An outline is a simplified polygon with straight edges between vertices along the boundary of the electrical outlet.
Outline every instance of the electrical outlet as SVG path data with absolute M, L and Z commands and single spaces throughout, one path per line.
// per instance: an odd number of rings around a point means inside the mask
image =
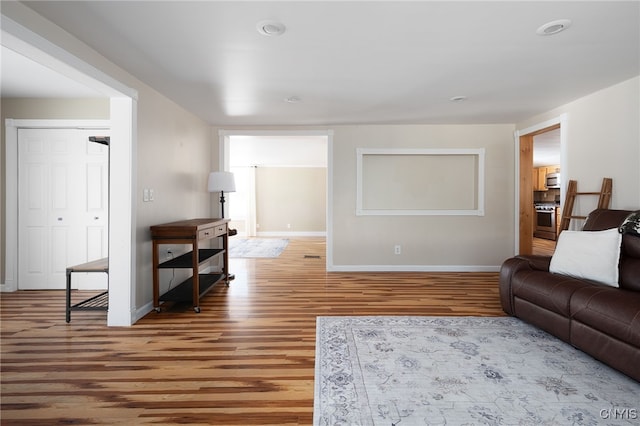
M 144 188 L 146 189 L 143 189 L 143 202 L 149 202 L 149 196 L 150 198 L 149 189 Z
M 395 245 L 394 248 L 394 252 L 396 255 L 400 255 L 401 253 L 401 245 Z

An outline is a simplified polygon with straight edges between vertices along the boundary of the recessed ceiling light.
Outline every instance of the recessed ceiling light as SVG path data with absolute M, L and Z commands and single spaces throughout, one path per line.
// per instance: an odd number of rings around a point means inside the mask
M 302 100 L 297 96 L 292 96 L 284 99 L 285 102 L 293 104 L 298 103 Z
M 543 36 L 549 35 L 553 35 L 563 31 L 567 29 L 571 26 L 571 21 L 567 19 L 561 19 L 559 20 L 551 21 L 539 27 L 536 31 L 537 34 Z
M 449 100 L 453 102 L 460 102 L 468 100 L 466 96 L 459 95 L 461 96 L 455 96 L 450 98 Z
M 286 29 L 285 25 L 279 22 L 270 20 L 264 20 L 259 22 L 256 26 L 258 32 L 263 35 L 268 36 L 278 36 L 283 35 Z

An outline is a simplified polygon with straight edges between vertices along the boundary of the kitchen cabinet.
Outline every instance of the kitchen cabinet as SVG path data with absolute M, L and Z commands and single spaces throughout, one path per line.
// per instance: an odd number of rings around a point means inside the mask
M 546 175 L 550 173 L 560 173 L 560 165 L 552 165 L 550 166 L 544 166 L 533 168 L 533 173 L 532 178 L 534 191 L 547 191 L 548 189 L 546 186 Z
M 533 191 L 546 191 L 547 189 L 545 184 L 546 174 L 546 167 L 538 167 L 533 169 L 533 174 L 532 178 L 533 184 Z

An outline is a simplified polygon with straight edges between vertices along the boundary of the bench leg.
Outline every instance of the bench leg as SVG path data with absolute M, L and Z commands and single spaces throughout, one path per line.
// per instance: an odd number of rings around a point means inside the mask
M 71 302 L 71 271 L 67 270 L 66 275 L 66 322 L 68 323 L 70 322 Z

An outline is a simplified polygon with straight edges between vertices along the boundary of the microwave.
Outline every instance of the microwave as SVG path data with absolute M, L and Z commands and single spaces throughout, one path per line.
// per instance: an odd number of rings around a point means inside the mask
M 561 177 L 560 173 L 548 173 L 546 176 L 546 180 L 545 184 L 546 188 L 550 189 L 553 188 L 560 188 L 561 186 Z

